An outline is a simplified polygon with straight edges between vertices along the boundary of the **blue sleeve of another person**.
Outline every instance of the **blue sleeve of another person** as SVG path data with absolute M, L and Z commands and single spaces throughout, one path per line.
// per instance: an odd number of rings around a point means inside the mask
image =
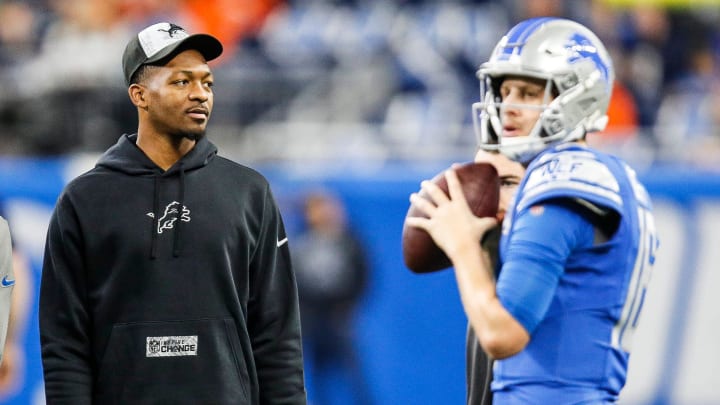
M 521 211 L 515 220 L 497 284 L 497 293 L 500 301 L 515 319 L 520 322 L 529 334 L 533 332 L 545 315 L 551 303 L 560 278 L 564 271 L 566 261 L 572 251 L 578 247 L 589 246 L 593 243 L 594 227 L 588 220 L 572 209 L 570 205 L 549 202 Z

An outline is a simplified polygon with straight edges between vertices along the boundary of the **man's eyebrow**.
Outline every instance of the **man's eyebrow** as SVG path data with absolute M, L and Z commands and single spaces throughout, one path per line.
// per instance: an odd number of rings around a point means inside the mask
M 178 73 L 180 73 L 191 76 L 195 75 L 196 71 L 188 70 L 182 70 Z M 211 71 L 207 71 L 200 77 L 205 78 L 209 76 L 212 76 L 212 72 Z
M 502 181 L 511 180 L 515 180 L 519 181 L 520 180 L 520 176 L 514 175 L 503 175 L 498 178 Z

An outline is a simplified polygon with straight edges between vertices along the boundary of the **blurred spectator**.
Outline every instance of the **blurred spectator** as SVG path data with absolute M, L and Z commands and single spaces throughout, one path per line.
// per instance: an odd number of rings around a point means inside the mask
M 670 33 L 670 22 L 666 10 L 652 5 L 642 5 L 636 7 L 622 19 L 620 24 L 622 35 L 624 58 L 615 59 L 620 64 L 625 64 L 624 59 L 629 61 L 621 72 L 625 73 L 628 85 L 638 103 L 638 116 L 640 125 L 647 127 L 653 125 L 666 71 L 666 65 L 663 55 L 663 51 Z
M 22 140 L 24 148 L 20 153 L 44 154 L 55 154 L 88 150 L 99 150 L 115 141 L 120 133 L 127 129 L 133 128 L 134 118 L 130 104 L 122 92 L 114 91 L 117 87 L 123 85 L 117 59 L 131 33 L 120 18 L 119 0 L 49 0 L 49 6 L 55 16 L 48 27 L 37 55 L 12 69 L 9 83 L 15 85 L 15 96 L 6 101 L 9 116 L 15 117 L 14 122 L 6 130 Z
M 133 32 L 160 21 L 177 21 L 183 24 L 186 23 L 179 16 L 182 0 L 117 0 L 119 12 L 122 17 L 121 18 L 134 28 Z M 191 27 L 184 27 L 189 29 Z
M 659 5 L 646 2 L 638 2 L 627 13 L 623 22 L 617 26 L 621 27 L 623 45 L 629 61 L 629 76 L 626 82 L 633 92 L 638 103 L 639 123 L 646 128 L 651 128 L 655 125 L 660 101 L 666 86 L 685 74 L 687 67 L 686 61 L 693 43 L 706 39 L 708 34 L 686 10 L 672 11 Z
M 637 108 L 634 96 L 624 84 L 619 81 L 614 81 L 613 90 L 607 112 L 609 121 L 607 126 L 603 132 L 589 134 L 588 140 L 593 146 L 600 147 L 607 149 L 619 149 L 637 137 L 640 130 L 638 123 L 638 117 Z
M 181 0 L 183 12 L 188 16 L 188 29 L 194 32 L 206 32 L 216 37 L 223 43 L 224 49 L 222 60 L 229 59 L 234 55 L 236 48 L 245 37 L 257 33 L 270 13 L 277 7 L 283 4 L 284 0 L 255 0 L 251 1 L 239 0 L 215 0 L 209 2 L 205 0 Z
M 339 199 L 324 191 L 309 193 L 304 201 L 304 217 L 307 229 L 290 242 L 294 268 L 297 276 L 305 358 L 310 362 L 306 366 L 308 381 L 308 395 L 310 402 L 317 405 L 348 404 L 367 405 L 371 403 L 355 342 L 355 311 L 366 288 L 368 273 L 366 254 L 359 240 L 348 227 L 343 205 Z
M 635 136 L 638 130 L 638 116 L 636 103 L 633 95 L 622 82 L 616 81 L 613 87 L 613 91 L 608 110 L 609 121 L 604 135 L 628 139 Z
M 627 57 L 622 49 L 619 32 L 616 28 L 621 22 L 621 16 L 603 0 L 592 0 L 588 3 L 587 14 L 582 17 L 589 21 L 587 25 L 599 36 L 610 52 L 614 64 L 616 76 L 608 112 L 609 121 L 605 130 L 599 135 L 599 142 L 621 143 L 633 138 L 637 135 L 640 130 L 639 108 L 634 94 L 626 83 L 631 83 L 633 79 Z
M 569 17 L 590 25 L 607 44 L 616 62 L 618 87 L 612 101 L 609 127 L 601 139 L 614 144 L 631 141 L 654 147 L 660 101 L 674 83 L 687 75 L 687 61 L 694 44 L 709 38 L 718 41 L 720 13 L 710 4 L 706 13 L 700 4 L 669 8 L 652 2 L 537 0 L 391 0 L 257 0 L 0 0 L 0 154 L 53 154 L 104 150 L 121 133 L 134 129 L 136 118 L 123 94 L 107 88 L 122 85 L 115 55 L 135 28 L 160 20 L 172 20 L 193 30 L 209 31 L 222 39 L 227 52 L 215 65 L 217 95 L 224 107 L 214 113 L 213 138 L 243 159 L 261 161 L 320 159 L 341 155 L 349 161 L 416 158 L 452 160 L 473 143 L 469 105 L 478 98 L 475 71 L 492 50 L 491 32 L 502 32 L 519 19 L 540 15 Z
M 0 1 L 0 67 L 6 68 L 29 58 L 36 52 L 40 42 L 39 38 L 40 18 L 28 3 L 18 0 Z
M 29 96 L 43 94 L 57 89 L 78 88 L 88 88 L 121 84 L 122 78 L 118 71 L 117 50 L 121 53 L 128 37 L 133 34 L 126 27 L 120 17 L 119 0 L 50 0 L 49 4 L 55 16 L 42 40 L 41 48 L 37 56 L 20 67 L 16 77 L 29 77 L 33 80 L 17 80 L 21 93 Z
M 688 72 L 670 86 L 659 107 L 657 125 L 655 131 L 665 159 L 679 159 L 685 163 L 705 167 L 720 168 L 718 161 L 720 154 L 720 68 L 717 62 L 718 58 L 710 42 L 703 40 L 701 35 L 697 40 L 689 43 Z

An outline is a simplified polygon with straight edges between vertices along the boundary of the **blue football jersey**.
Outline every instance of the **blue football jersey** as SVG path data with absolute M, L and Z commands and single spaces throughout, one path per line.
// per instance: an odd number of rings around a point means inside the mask
M 631 168 L 619 159 L 575 144 L 564 144 L 549 149 L 536 158 L 530 165 L 518 189 L 513 205 L 505 219 L 500 245 L 500 265 L 507 260 L 507 246 L 513 234 L 513 218 L 537 204 L 552 199 L 570 199 L 599 214 L 614 211 L 619 224 L 607 241 L 571 251 L 548 310 L 531 334 L 531 340 L 523 351 L 511 357 L 495 362 L 493 387 L 500 404 L 507 398 L 513 398 L 520 403 L 599 403 L 615 401 L 625 382 L 632 337 L 638 321 L 658 244 L 650 199 Z

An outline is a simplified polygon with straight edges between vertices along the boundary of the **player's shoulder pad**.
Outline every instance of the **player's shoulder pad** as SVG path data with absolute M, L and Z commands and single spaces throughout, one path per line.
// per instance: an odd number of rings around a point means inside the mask
M 617 177 L 602 155 L 586 149 L 564 149 L 566 150 L 551 151 L 542 155 L 528 167 L 525 184 L 518 196 L 518 209 L 520 210 L 544 200 L 565 197 L 588 202 L 620 211 L 623 203 L 620 193 L 620 187 Z

